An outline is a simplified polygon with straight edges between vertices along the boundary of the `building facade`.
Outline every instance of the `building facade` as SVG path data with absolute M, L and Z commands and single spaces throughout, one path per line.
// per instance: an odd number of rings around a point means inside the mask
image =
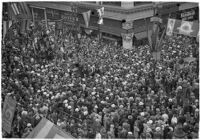
M 76 6 L 77 12 L 76 16 L 78 19 L 78 25 L 81 31 L 89 33 L 93 32 L 95 34 L 100 34 L 103 38 L 120 40 L 123 44 L 124 39 L 131 37 L 131 42 L 134 42 L 133 39 L 134 38 L 138 40 L 145 38 L 147 38 L 148 29 L 152 26 L 150 21 L 153 16 L 157 13 L 159 13 L 159 17 L 163 19 L 163 26 L 167 25 L 167 19 L 171 17 L 172 18 L 176 18 L 184 20 L 195 20 L 199 21 L 198 16 L 199 18 L 199 12 L 198 3 L 174 2 L 161 2 L 157 3 L 153 2 L 124 2 L 126 1 L 120 2 L 121 1 L 115 2 L 107 2 L 101 1 L 95 2 L 77 2 L 73 4 L 69 2 L 27 2 L 32 12 L 33 18 L 34 21 L 41 20 L 46 20 L 50 22 L 53 21 L 58 21 L 63 18 L 63 15 L 70 15 L 70 13 L 74 12 L 72 6 Z M 98 19 L 98 15 L 94 11 L 102 6 L 105 9 L 103 18 L 104 22 L 102 26 L 97 24 Z M 82 13 L 89 10 L 93 11 L 92 12 L 90 18 L 89 26 L 86 28 L 84 20 Z M 72 15 L 71 18 L 75 18 Z

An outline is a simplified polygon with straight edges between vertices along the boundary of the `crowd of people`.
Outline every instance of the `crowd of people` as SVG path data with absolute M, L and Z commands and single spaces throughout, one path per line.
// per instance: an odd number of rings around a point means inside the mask
M 155 61 L 152 56 L 149 45 L 138 45 L 134 50 L 126 50 L 114 42 L 101 40 L 95 37 L 89 37 L 86 35 L 82 35 L 78 38 L 69 33 L 66 34 L 61 32 L 57 34 L 51 32 L 51 30 L 42 30 L 32 26 L 30 31 L 24 35 L 20 35 L 17 29 L 13 28 L 11 32 L 12 36 L 5 40 L 2 50 L 2 107 L 5 96 L 9 96 L 18 102 L 12 124 L 12 130 L 10 134 L 4 132 L 2 137 L 25 138 L 44 116 L 51 121 L 64 131 L 69 132 L 76 138 L 119 138 L 123 139 L 126 138 L 147 139 L 198 138 L 199 124 L 199 73 L 198 61 L 185 61 L 187 57 L 191 57 L 198 58 L 198 51 L 199 45 L 193 38 L 181 35 L 175 35 L 171 37 L 166 36 L 161 43 L 161 55 L 160 60 Z

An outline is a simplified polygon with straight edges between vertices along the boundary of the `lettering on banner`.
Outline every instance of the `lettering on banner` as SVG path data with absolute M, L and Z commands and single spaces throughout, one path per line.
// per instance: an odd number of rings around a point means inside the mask
M 192 20 L 193 19 L 195 14 L 195 10 L 193 8 L 192 10 L 181 13 L 181 15 L 180 15 L 182 20 Z

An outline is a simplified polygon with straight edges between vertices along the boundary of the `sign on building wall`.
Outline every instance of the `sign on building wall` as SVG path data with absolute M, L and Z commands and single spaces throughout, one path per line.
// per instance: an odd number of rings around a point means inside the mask
M 133 21 L 128 21 L 124 23 L 122 23 L 122 28 L 128 30 L 128 29 L 132 29 L 133 27 Z
M 198 33 L 199 29 L 199 23 L 195 22 L 191 22 L 182 20 L 172 19 L 168 19 L 168 24 L 166 33 L 168 34 L 166 35 L 172 35 L 172 33 L 182 34 L 185 35 L 193 37 L 196 37 Z
M 181 11 L 180 12 L 178 16 L 178 20 L 179 19 L 187 21 L 198 20 L 198 16 L 199 16 L 198 12 L 198 8 L 194 8 L 190 9 Z
M 47 8 L 46 10 L 47 18 L 51 20 L 57 20 L 61 19 L 61 11 L 53 9 Z

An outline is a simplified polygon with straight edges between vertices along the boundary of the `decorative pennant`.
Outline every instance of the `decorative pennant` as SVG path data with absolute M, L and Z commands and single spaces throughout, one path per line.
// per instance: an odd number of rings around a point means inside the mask
M 90 17 L 91 13 L 91 10 L 88 11 L 83 13 L 82 12 L 85 23 L 87 29 L 89 26 Z

